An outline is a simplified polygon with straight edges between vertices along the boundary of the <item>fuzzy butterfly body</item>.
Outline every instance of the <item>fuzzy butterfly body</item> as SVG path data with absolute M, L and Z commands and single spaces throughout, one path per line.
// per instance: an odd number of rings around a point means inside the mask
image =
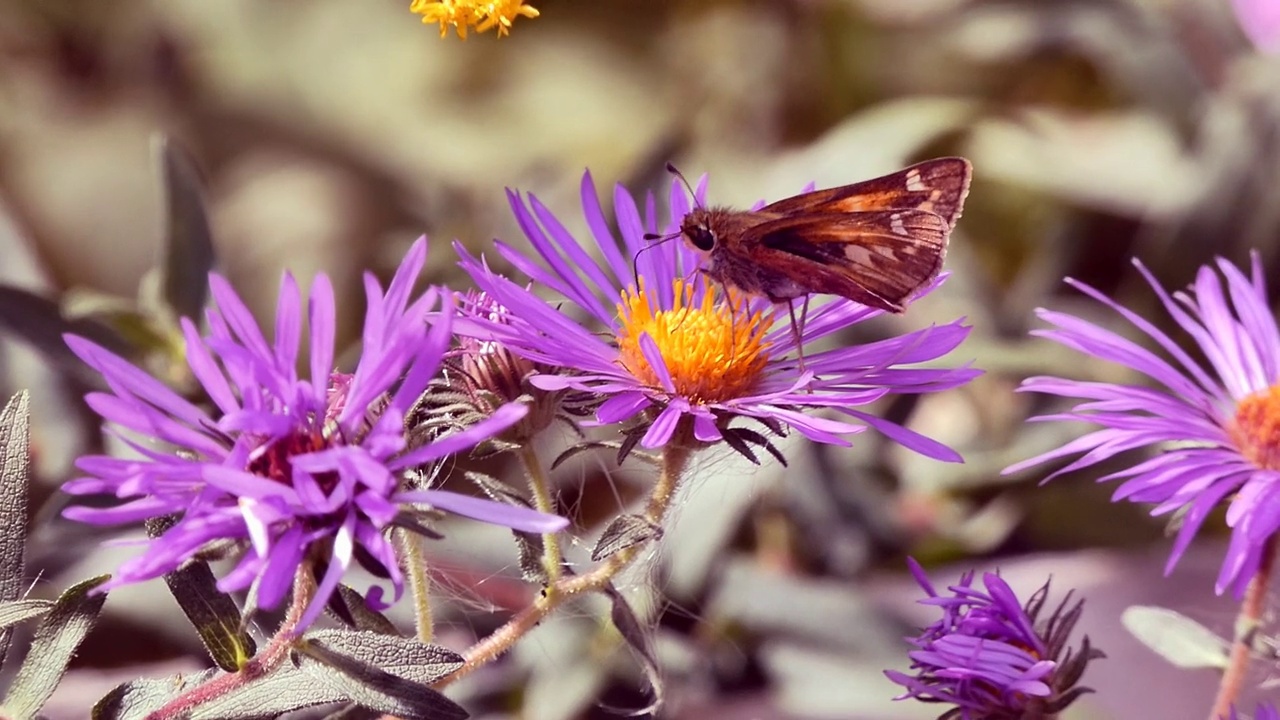
M 681 234 L 689 246 L 704 255 L 703 273 L 723 284 L 779 302 L 814 293 L 835 294 L 880 310 L 902 312 L 907 302 L 940 273 L 951 231 L 962 210 L 973 170 L 964 158 L 942 158 L 927 161 L 879 178 L 784 199 L 751 212 L 718 207 L 693 209 L 682 221 Z

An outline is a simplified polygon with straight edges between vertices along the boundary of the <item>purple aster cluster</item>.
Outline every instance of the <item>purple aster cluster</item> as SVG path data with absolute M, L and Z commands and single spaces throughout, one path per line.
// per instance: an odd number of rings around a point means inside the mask
M 944 595 L 937 592 L 918 563 L 909 558 L 910 570 L 928 597 L 918 602 L 941 609 L 942 617 L 908 642 L 916 649 L 908 653 L 913 674 L 890 670 L 885 675 L 908 690 L 900 698 L 955 705 L 940 717 L 949 720 L 1019 720 L 1023 718 L 1053 716 L 1090 689 L 1077 686 L 1089 661 L 1103 656 L 1084 637 L 1079 653 L 1066 648 L 1068 637 L 1081 614 L 1083 602 L 1071 603 L 1070 593 L 1048 617 L 1041 619 L 1048 593 L 1048 582 L 1022 605 L 1006 582 L 994 573 L 983 573 L 983 590 L 973 586 L 974 573 L 968 573 Z
M 139 556 L 125 563 L 104 589 L 163 576 L 215 542 L 235 541 L 245 548 L 237 565 L 218 582 L 224 592 L 255 588 L 258 606 L 273 608 L 287 595 L 297 567 L 321 569 L 317 591 L 296 629 L 299 633 L 318 616 L 359 550 L 392 585 L 394 602 L 404 590 L 401 570 L 386 531 L 399 523 L 412 528 L 424 509 L 445 511 L 528 532 L 553 532 L 565 527 L 566 520 L 513 506 L 419 486 L 411 481 L 417 470 L 468 449 L 519 421 L 527 413 L 521 405 L 504 405 L 473 426 L 411 448 L 405 443 L 404 416 L 434 378 L 452 339 L 453 300 L 447 291 L 431 289 L 414 300 L 412 288 L 427 256 L 425 239 L 413 245 L 385 292 L 371 274 L 365 277 L 367 308 L 363 328 L 363 353 L 351 374 L 334 372 L 335 304 L 329 279 L 317 275 L 305 303 L 294 279 L 286 274 L 279 294 L 274 338 L 268 341 L 226 279 L 210 276 L 214 307 L 207 313 L 208 337 L 201 337 L 193 321 L 182 320 L 188 362 L 213 407 L 196 406 L 127 361 L 84 339 L 67 337 L 71 350 L 102 375 L 111 391 L 88 394 L 87 403 L 114 427 L 111 431 L 136 454 L 127 458 L 90 455 L 77 463 L 84 475 L 63 486 L 71 495 L 112 494 L 125 502 L 109 508 L 78 506 L 64 511 L 69 518 L 95 524 L 129 523 L 173 515 L 179 519 Z M 386 608 L 382 588 L 375 586 L 367 594 L 371 606 Z M 309 376 L 298 375 L 300 351 L 307 350 Z M 305 317 L 309 340 L 302 340 Z
M 1114 499 L 1154 504 L 1153 515 L 1178 512 L 1180 525 L 1165 572 L 1171 571 L 1211 512 L 1225 500 L 1231 539 L 1216 585 L 1219 594 L 1231 586 L 1241 593 L 1259 568 L 1265 549 L 1280 527 L 1280 515 L 1272 510 L 1280 501 L 1280 333 L 1268 303 L 1261 262 L 1255 255 L 1251 276 L 1224 260 L 1200 270 L 1189 292 L 1168 293 L 1141 263 L 1134 262 L 1176 325 L 1194 340 L 1206 363 L 1196 361 L 1155 325 L 1088 286 L 1068 279 L 1067 283 L 1116 312 L 1166 353 L 1169 360 L 1112 331 L 1065 313 L 1040 309 L 1037 314 L 1054 328 L 1034 333 L 1096 358 L 1123 365 L 1155 382 L 1157 387 L 1045 377 L 1028 378 L 1019 389 L 1078 400 L 1070 411 L 1033 418 L 1040 421 L 1080 420 L 1101 427 L 1057 449 L 1014 465 L 1006 474 L 1061 458 L 1076 458 L 1045 479 L 1087 468 L 1130 450 L 1157 449 L 1159 453 L 1104 476 L 1099 481 L 1122 480 Z
M 727 428 L 733 418 L 754 418 L 775 429 L 789 427 L 816 442 L 847 444 L 843 436 L 872 427 L 911 450 L 945 461 L 960 461 L 959 455 L 946 446 L 862 409 L 890 393 L 925 393 L 959 387 L 981 373 L 971 368 L 920 368 L 917 364 L 935 361 L 958 346 L 970 329 L 959 320 L 880 341 L 819 351 L 801 349 L 881 313 L 841 298 L 810 308 L 798 335 L 773 304 L 761 298 L 746 298 L 709 286 L 698 270 L 699 257 L 679 241 L 655 242 L 654 235 L 673 235 L 692 205 L 682 185 L 672 182 L 668 214 L 660 226 L 653 194 L 646 196 L 643 211 L 621 186 L 612 197 L 618 232 L 615 236 L 589 173 L 582 179 L 581 200 L 592 240 L 580 242 L 537 197 L 508 192 L 512 209 L 537 258 L 532 258 L 499 241 L 496 253 L 533 281 L 533 288 L 513 281 L 459 247 L 463 266 L 486 295 L 507 312 L 497 320 L 486 307 L 470 313 L 458 331 L 504 346 L 534 362 L 561 372 L 531 377 L 533 385 L 549 391 L 570 389 L 599 397 L 596 419 L 599 424 L 627 423 L 640 429 L 639 445 L 648 448 L 662 447 L 687 426 L 692 442 L 739 442 Z M 560 296 L 551 303 L 539 296 L 542 287 Z M 817 410 L 834 411 L 848 420 L 820 416 Z M 705 193 L 705 179 L 694 194 L 700 204 Z

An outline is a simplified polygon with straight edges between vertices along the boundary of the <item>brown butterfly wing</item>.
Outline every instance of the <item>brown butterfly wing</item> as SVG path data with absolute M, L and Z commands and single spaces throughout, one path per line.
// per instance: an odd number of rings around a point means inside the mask
M 964 200 L 968 193 L 972 172 L 971 164 L 963 158 L 949 157 L 928 160 L 885 176 L 835 188 L 816 191 L 781 200 L 761 208 L 762 213 L 792 214 L 797 213 L 853 213 L 882 210 L 921 210 L 943 217 L 949 227 L 953 227 L 960 216 Z
M 951 227 L 943 216 L 922 210 L 887 210 L 834 215 L 826 213 L 789 216 L 761 223 L 747 230 L 743 236 L 744 246 L 752 256 L 764 261 L 771 270 L 785 278 L 775 288 L 763 287 L 763 291 L 775 299 L 796 295 L 788 288 L 802 288 L 804 292 L 837 294 L 869 306 L 900 313 L 906 301 L 940 273 Z

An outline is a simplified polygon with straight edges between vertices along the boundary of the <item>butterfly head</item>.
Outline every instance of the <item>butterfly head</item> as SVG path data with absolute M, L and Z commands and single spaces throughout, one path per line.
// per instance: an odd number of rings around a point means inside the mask
M 712 227 L 712 216 L 704 209 L 698 208 L 686 215 L 681 224 L 681 234 L 690 247 L 701 252 L 711 252 L 717 244 L 717 234 Z

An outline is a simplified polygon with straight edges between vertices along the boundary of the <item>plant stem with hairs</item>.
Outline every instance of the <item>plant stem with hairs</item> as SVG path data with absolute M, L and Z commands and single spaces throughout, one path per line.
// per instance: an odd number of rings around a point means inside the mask
M 436 683 L 435 688 L 441 688 L 501 656 L 552 612 L 575 596 L 601 590 L 607 586 L 637 558 L 646 544 L 642 543 L 620 550 L 606 559 L 597 567 L 585 574 L 564 576 L 549 584 L 542 596 L 530 606 L 517 614 L 500 628 L 474 645 L 464 654 L 465 664 L 455 672 Z M 674 440 L 663 449 L 660 474 L 649 496 L 644 512 L 644 518 L 656 526 L 660 526 L 674 498 L 692 451 L 690 446 Z
M 1231 716 L 1231 710 L 1245 681 L 1257 631 L 1261 624 L 1267 592 L 1275 562 L 1276 540 L 1273 536 L 1264 547 L 1258 570 L 1248 584 L 1235 625 L 1235 636 L 1227 666 L 1221 679 L 1217 696 L 1209 716 L 1209 720 L 1217 720 Z

